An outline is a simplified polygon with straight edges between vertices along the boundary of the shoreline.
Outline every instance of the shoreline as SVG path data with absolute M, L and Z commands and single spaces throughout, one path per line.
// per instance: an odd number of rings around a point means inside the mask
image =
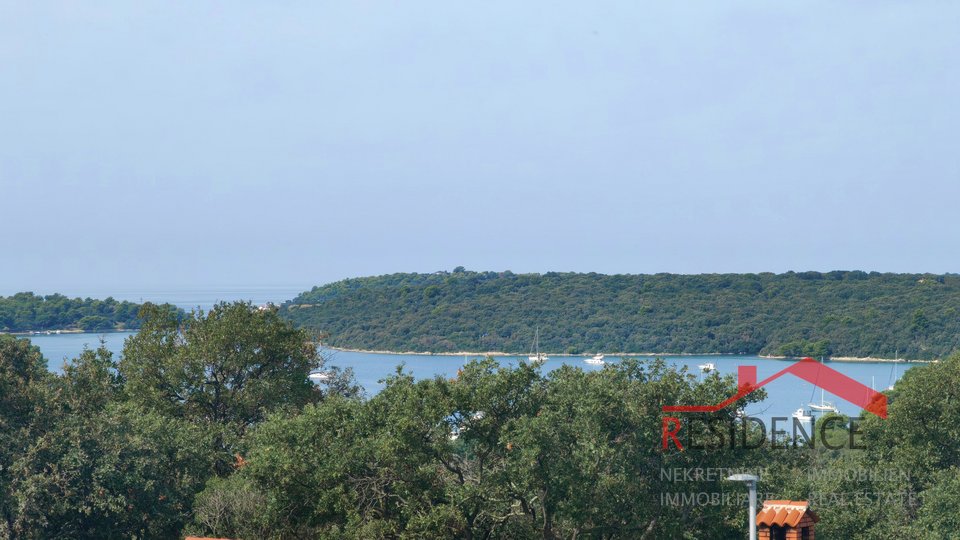
M 128 332 L 135 332 L 140 329 L 116 329 L 91 332 L 87 332 L 81 329 L 59 329 L 57 330 L 25 331 L 10 332 L 8 331 L 0 331 L 0 335 L 25 336 L 39 336 L 71 334 L 71 335 L 82 334 L 101 335 L 106 334 Z
M 430 352 L 375 350 L 335 347 L 316 344 L 326 349 L 342 352 L 404 356 L 429 356 L 452 357 L 470 356 L 479 357 L 524 357 L 527 353 L 508 353 L 501 351 L 486 351 Z M 658 352 L 611 352 L 602 354 L 611 357 L 710 357 L 735 356 L 754 356 L 768 360 L 798 360 L 804 357 L 791 357 L 779 355 L 720 353 L 680 353 Z M 81 329 L 62 329 L 54 330 L 15 332 L 6 332 L 0 331 L 0 335 L 10 335 L 20 337 L 30 337 L 85 334 L 96 335 L 138 331 L 134 329 L 115 329 L 107 331 L 86 332 Z M 838 356 L 826 358 L 826 362 L 863 363 L 901 363 L 920 364 L 939 363 L 940 359 L 927 360 L 923 359 L 899 359 L 868 356 L 864 357 Z M 587 358 L 594 355 L 585 353 L 580 354 L 562 353 L 543 353 L 550 357 L 577 358 Z
M 376 350 L 346 348 L 320 345 L 326 349 L 341 352 L 406 356 L 429 356 L 452 357 L 470 356 L 511 357 L 525 357 L 526 353 L 508 353 L 500 351 L 490 351 L 428 352 Z M 686 357 L 756 356 L 763 359 L 772 360 L 798 360 L 804 357 L 793 357 L 773 355 L 721 353 L 670 353 L 638 352 L 612 352 L 603 354 L 609 357 Z M 904 363 L 919 364 L 936 363 L 940 360 L 915 360 L 872 357 L 861 357 L 840 356 L 827 358 L 825 362 L 866 363 Z M 558 357 L 587 358 L 594 355 L 590 354 L 550 353 L 544 353 L 549 357 Z

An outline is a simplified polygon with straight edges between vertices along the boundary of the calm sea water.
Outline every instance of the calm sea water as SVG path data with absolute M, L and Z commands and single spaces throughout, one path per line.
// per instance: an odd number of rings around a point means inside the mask
M 19 336 L 29 339 L 34 345 L 38 346 L 48 362 L 48 368 L 53 371 L 60 372 L 65 361 L 77 357 L 85 348 L 96 349 L 102 340 L 108 349 L 118 358 L 123 346 L 124 340 L 136 332 L 112 332 L 103 334 L 84 333 L 76 334 L 42 334 L 30 336 Z
M 324 353 L 330 364 L 353 369 L 358 382 L 372 395 L 383 388 L 383 380 L 400 365 L 417 378 L 429 378 L 435 376 L 453 377 L 464 362 L 476 357 L 421 355 L 401 355 L 339 351 L 326 349 Z M 241 290 L 197 291 L 154 291 L 113 293 L 114 298 L 135 301 L 169 302 L 185 309 L 197 308 L 208 309 L 218 301 L 249 300 L 256 304 L 271 302 L 278 303 L 292 298 L 305 289 L 283 288 L 254 288 Z M 65 359 L 76 357 L 85 348 L 96 348 L 101 341 L 119 357 L 125 339 L 133 332 L 116 332 L 101 334 L 59 334 L 30 336 L 31 341 L 40 348 L 53 371 L 60 371 Z M 809 383 L 788 375 L 766 385 L 769 398 L 745 411 L 750 415 L 768 419 L 773 416 L 788 416 L 800 407 L 820 400 L 820 392 Z M 754 356 L 665 356 L 664 360 L 675 367 L 686 366 L 693 374 L 699 374 L 698 365 L 711 361 L 721 375 L 736 375 L 739 365 L 756 365 L 759 381 L 787 367 L 791 361 L 761 358 Z M 895 381 L 912 364 L 830 362 L 829 366 L 868 386 L 884 389 Z M 588 371 L 602 368 L 584 363 L 584 358 L 570 357 L 553 357 L 544 364 L 543 369 L 548 372 L 565 364 L 573 365 Z M 826 393 L 825 399 L 836 405 L 843 414 L 859 415 L 860 408 Z M 505 365 L 516 365 L 520 357 L 498 357 L 498 361 Z M 617 362 L 620 358 L 607 356 L 607 362 Z

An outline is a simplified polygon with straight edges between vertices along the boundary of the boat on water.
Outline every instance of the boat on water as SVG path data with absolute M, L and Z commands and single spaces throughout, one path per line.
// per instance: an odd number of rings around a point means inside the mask
M 821 403 L 809 403 L 808 406 L 813 410 L 820 412 L 828 412 L 839 413 L 839 410 L 836 406 L 829 402 L 826 402 L 821 399 Z
M 716 371 L 716 367 L 714 363 L 712 362 L 707 362 L 705 363 L 697 365 L 699 369 L 704 372 L 712 371 Z
M 312 372 L 307 376 L 309 380 L 315 383 L 322 383 L 330 381 L 333 377 L 332 373 L 323 371 L 318 371 Z
M 548 360 L 546 354 L 540 352 L 539 347 L 539 326 L 537 326 L 535 332 L 535 336 L 534 343 L 532 348 L 531 353 L 528 357 L 528 361 L 539 364 L 544 362 Z
M 824 390 L 821 386 L 821 399 L 819 403 L 810 402 L 808 405 L 812 410 L 820 412 L 828 412 L 839 413 L 839 409 L 833 404 L 831 402 L 825 401 Z M 823 358 L 821 358 L 821 367 L 823 364 Z
M 814 417 L 808 412 L 801 406 L 801 407 L 796 410 L 792 415 L 793 418 L 798 420 L 802 423 L 810 423 Z
M 890 384 L 886 390 L 888 391 L 892 391 L 895 389 L 895 385 L 898 380 L 898 374 L 897 365 L 899 362 L 899 351 L 897 350 L 893 364 L 891 377 L 890 378 Z
M 592 357 L 584 359 L 585 363 L 593 365 L 605 365 L 604 354 L 597 354 Z

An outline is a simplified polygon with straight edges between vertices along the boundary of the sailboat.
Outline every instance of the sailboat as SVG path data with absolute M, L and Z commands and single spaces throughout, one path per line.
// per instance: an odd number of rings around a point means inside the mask
M 546 354 L 540 352 L 539 347 L 539 326 L 536 326 L 535 337 L 532 354 L 528 356 L 528 361 L 535 363 L 542 363 L 548 360 Z
M 823 399 L 823 389 L 821 386 L 820 391 L 820 403 L 815 403 L 813 402 L 807 403 L 811 410 L 822 412 L 830 412 L 839 413 L 840 411 L 837 406 Z M 813 391 L 815 396 L 817 390 L 816 383 L 814 383 Z M 823 366 L 823 358 L 821 355 L 820 360 L 820 365 Z M 817 376 L 817 380 L 821 377 L 818 369 Z M 809 399 L 813 399 L 813 395 L 811 395 Z
M 821 412 L 828 412 L 839 413 L 838 408 L 830 402 L 824 401 L 824 392 L 821 387 L 821 398 L 820 403 L 808 403 L 810 409 Z
M 886 390 L 891 391 L 895 389 L 895 385 L 898 380 L 898 374 L 897 365 L 899 362 L 899 353 L 898 349 L 895 353 L 895 358 L 893 363 L 892 372 L 890 380 L 890 384 Z
M 840 413 L 837 407 L 831 403 L 824 400 L 824 390 L 821 386 L 821 399 L 819 404 L 812 402 L 808 404 L 810 408 L 815 411 L 824 412 Z M 823 359 L 821 356 L 821 366 L 823 363 Z

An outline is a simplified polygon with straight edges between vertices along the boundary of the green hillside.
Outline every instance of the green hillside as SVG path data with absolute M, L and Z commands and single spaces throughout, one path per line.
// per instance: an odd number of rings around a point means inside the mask
M 537 324 L 541 327 L 540 349 L 554 353 L 617 352 L 728 353 L 894 357 L 925 359 L 944 357 L 957 348 L 960 337 L 960 275 L 866 273 L 858 271 L 685 275 L 612 275 L 568 273 L 516 274 L 509 272 L 471 272 L 459 270 L 451 273 L 400 274 L 350 279 L 314 288 L 282 306 L 280 314 L 300 325 L 326 335 L 326 342 L 337 347 L 405 351 L 497 350 L 518 353 L 529 351 Z

